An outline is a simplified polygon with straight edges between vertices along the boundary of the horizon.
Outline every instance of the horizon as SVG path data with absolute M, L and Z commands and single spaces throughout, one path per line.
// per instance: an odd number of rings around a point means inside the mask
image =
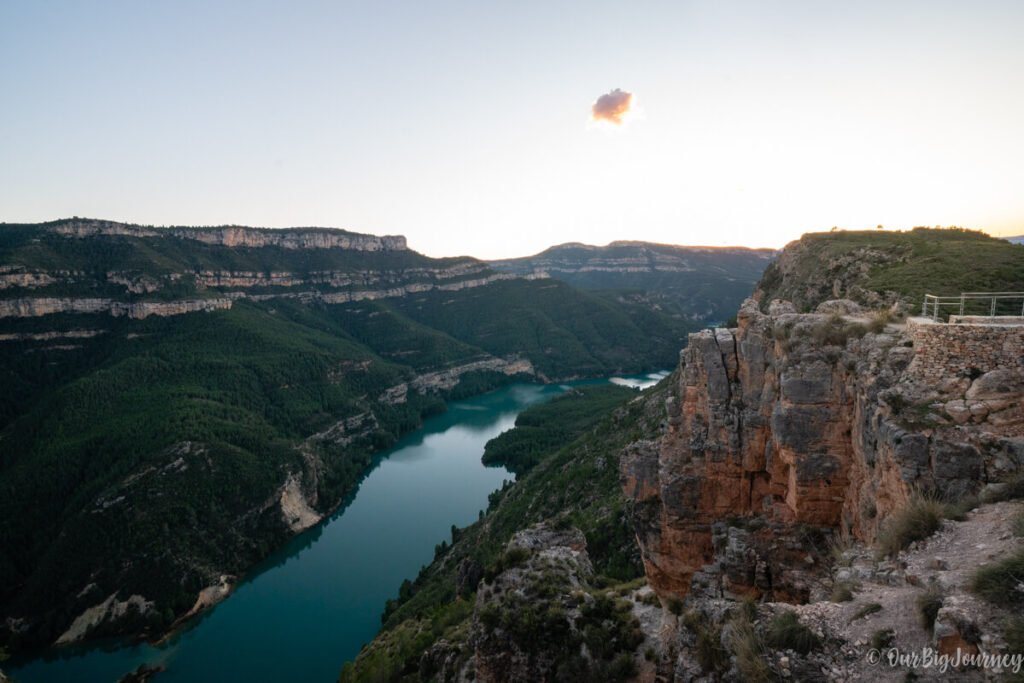
M 499 257 L 483 257 L 469 253 L 447 254 L 430 254 L 409 243 L 406 235 L 400 233 L 386 234 L 369 233 L 336 226 L 317 225 L 273 227 L 233 223 L 194 225 L 150 224 L 133 223 L 103 218 L 72 216 L 28 223 L 30 225 L 43 225 L 77 220 L 82 221 L 112 223 L 135 227 L 156 229 L 211 229 L 236 228 L 258 230 L 336 230 L 352 234 L 383 238 L 396 237 L 407 240 L 407 248 L 432 258 L 449 258 L 468 257 L 483 261 L 500 261 L 534 257 L 553 248 L 577 246 L 589 248 L 602 249 L 617 245 L 629 245 L 636 244 L 691 249 L 725 250 L 730 249 L 769 250 L 780 252 L 791 242 L 795 242 L 810 234 L 824 234 L 836 232 L 908 232 L 919 229 L 934 230 L 963 230 L 980 232 L 992 238 L 1010 240 L 1024 238 L 1024 234 L 997 236 L 981 230 L 959 226 L 927 226 L 919 225 L 908 228 L 897 228 L 891 229 L 878 226 L 874 228 L 833 228 L 806 232 L 779 246 L 753 246 L 737 244 L 723 245 L 699 244 L 676 244 L 638 239 L 614 239 L 604 244 L 592 244 L 576 241 L 562 242 L 549 245 L 535 252 Z M 27 224 L 0 220 L 0 227 Z
M 1023 91 L 1024 48 L 1014 29 L 1024 23 L 1024 4 L 998 0 L 977 3 L 872 1 L 844 7 L 794 0 L 767 7 L 760 3 L 651 2 L 640 11 L 608 4 L 483 6 L 453 0 L 428 7 L 402 2 L 355 7 L 311 0 L 284 9 L 267 4 L 196 3 L 140 5 L 109 0 L 97 3 L 7 3 L 0 7 L 0 88 L 8 105 L 1 112 L 0 205 L 8 222 L 43 222 L 55 215 L 97 215 L 132 224 L 240 224 L 279 229 L 292 225 L 333 226 L 363 234 L 405 234 L 412 248 L 431 256 L 471 254 L 490 260 L 533 254 L 561 243 L 603 244 L 624 239 L 679 245 L 778 248 L 808 232 L 959 224 L 1000 238 L 1024 233 Z

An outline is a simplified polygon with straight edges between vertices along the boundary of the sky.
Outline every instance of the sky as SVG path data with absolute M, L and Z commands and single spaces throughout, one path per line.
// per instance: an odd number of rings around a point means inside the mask
M 1024 233 L 1024 1 L 737 1 L 534 2 L 224 1 L 0 0 L 0 222 L 31 222 L 78 216 L 160 225 L 331 226 L 367 233 L 407 235 L 411 247 L 431 256 L 521 257 L 568 240 L 600 245 L 619 238 L 678 244 L 780 246 L 808 231 L 958 225 L 1004 236 Z M 628 112 L 595 118 L 595 103 L 619 104 L 628 93 Z

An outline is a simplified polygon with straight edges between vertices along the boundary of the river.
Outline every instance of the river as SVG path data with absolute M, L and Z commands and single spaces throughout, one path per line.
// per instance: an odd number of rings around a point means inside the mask
M 343 663 L 352 659 L 377 632 L 386 598 L 395 597 L 401 580 L 414 578 L 422 565 L 431 562 L 435 545 L 450 538 L 450 525 L 467 526 L 487 507 L 487 495 L 513 476 L 503 468 L 482 466 L 480 459 L 487 440 L 512 427 L 519 411 L 565 391 L 569 385 L 514 384 L 476 398 L 450 403 L 447 413 L 425 420 L 423 427 L 402 437 L 393 448 L 378 455 L 369 473 L 334 515 L 297 537 L 252 570 L 229 598 L 159 647 L 115 641 L 50 651 L 27 661 L 10 660 L 2 668 L 21 683 L 77 681 L 112 682 L 143 663 L 162 664 L 168 669 L 154 677 L 158 683 L 284 680 L 334 681 Z M 668 373 L 585 381 L 572 384 L 612 382 L 640 387 L 650 386 Z

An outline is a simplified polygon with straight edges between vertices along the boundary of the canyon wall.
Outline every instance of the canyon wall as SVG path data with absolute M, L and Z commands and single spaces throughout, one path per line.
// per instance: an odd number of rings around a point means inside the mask
M 825 533 L 872 541 L 885 517 L 905 504 L 915 489 L 958 499 L 1024 466 L 1024 372 L 996 366 L 969 372 L 960 361 L 945 363 L 934 349 L 947 343 L 941 333 L 920 333 L 925 326 L 894 324 L 877 333 L 867 332 L 861 320 L 823 314 L 796 314 L 791 304 L 774 301 L 766 315 L 749 299 L 739 312 L 737 329 L 706 330 L 692 335 L 682 355 L 675 385 L 666 405 L 668 430 L 659 440 L 636 442 L 622 454 L 622 482 L 650 584 L 662 600 L 681 598 L 696 590 L 715 597 L 751 595 L 787 602 L 806 602 L 819 560 L 811 550 Z M 982 346 L 1005 349 L 1011 359 L 1024 357 L 1024 338 L 1016 331 Z M 958 401 L 977 407 L 976 420 L 957 420 L 945 407 Z M 925 365 L 942 367 L 942 372 L 920 372 Z M 951 334 L 972 337 L 979 332 L 947 332 Z

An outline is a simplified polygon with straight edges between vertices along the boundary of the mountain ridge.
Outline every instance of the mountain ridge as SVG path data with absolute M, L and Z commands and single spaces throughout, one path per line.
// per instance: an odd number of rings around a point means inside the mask
M 487 261 L 497 271 L 520 274 L 545 274 L 584 289 L 601 292 L 605 296 L 643 300 L 672 314 L 707 322 L 721 321 L 731 315 L 761 276 L 776 250 L 734 247 L 680 246 L 629 240 L 619 240 L 602 247 L 573 242 L 554 246 L 529 257 Z

